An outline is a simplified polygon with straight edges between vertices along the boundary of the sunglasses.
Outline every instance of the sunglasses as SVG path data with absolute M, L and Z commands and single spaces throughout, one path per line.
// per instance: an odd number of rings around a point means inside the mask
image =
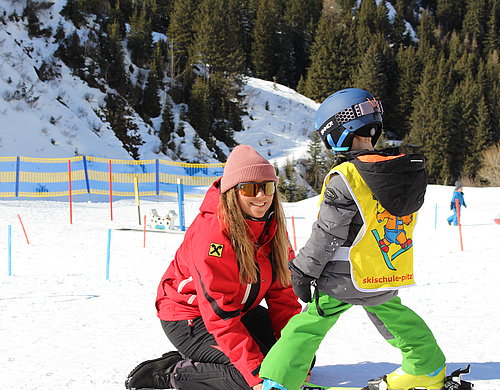
M 261 188 L 266 196 L 274 195 L 276 187 L 274 181 L 270 181 L 268 182 L 259 183 L 253 182 L 248 182 L 240 183 L 236 185 L 236 189 L 240 192 L 241 195 L 249 197 L 255 197 L 259 192 Z

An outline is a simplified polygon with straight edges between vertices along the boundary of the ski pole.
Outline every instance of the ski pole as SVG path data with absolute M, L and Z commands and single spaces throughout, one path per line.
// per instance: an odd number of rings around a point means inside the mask
M 140 203 L 139 190 L 138 179 L 138 175 L 134 176 L 134 188 L 135 202 L 137 207 L 138 213 L 138 220 L 140 226 L 141 224 L 141 220 Z
M 463 242 L 462 235 L 461 222 L 460 211 L 460 207 L 459 200 L 457 199 L 455 199 L 455 205 L 457 214 L 458 224 L 459 230 L 460 244 L 461 251 L 463 251 Z
M 294 251 L 298 250 L 297 249 L 296 235 L 295 224 L 295 217 L 293 216 L 291 217 L 292 221 L 293 236 L 294 242 Z
M 8 225 L 8 276 L 12 276 L 12 247 L 11 243 L 12 239 L 12 232 L 11 225 Z
M 107 250 L 106 269 L 106 280 L 109 280 L 110 259 L 110 252 L 111 234 L 111 229 L 108 229 L 108 237 Z
M 29 244 L 29 240 L 23 223 L 19 214 L 17 214 L 18 218 L 20 222 L 26 239 L 28 246 Z
M 436 202 L 435 207 L 435 216 L 434 227 L 436 230 L 437 226 L 437 219 L 438 209 L 438 205 Z
M 143 246 L 145 249 L 146 245 L 146 215 L 143 216 L 144 218 L 143 231 L 144 235 L 143 242 Z

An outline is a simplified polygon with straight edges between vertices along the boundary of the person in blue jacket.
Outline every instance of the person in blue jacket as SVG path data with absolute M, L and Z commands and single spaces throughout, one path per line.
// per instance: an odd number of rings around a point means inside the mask
M 457 181 L 455 189 L 453 193 L 452 199 L 450 204 L 450 208 L 453 212 L 453 216 L 452 214 L 447 220 L 448 224 L 451 225 L 457 226 L 458 224 L 458 211 L 460 210 L 461 206 L 467 207 L 464 200 L 463 186 L 461 182 Z M 456 200 L 458 199 L 459 206 L 459 210 L 456 209 Z

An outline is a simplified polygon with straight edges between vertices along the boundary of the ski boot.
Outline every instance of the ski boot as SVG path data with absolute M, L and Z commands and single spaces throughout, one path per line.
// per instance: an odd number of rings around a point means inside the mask
M 386 244 L 385 243 L 384 239 L 381 239 L 379 242 L 380 249 L 385 252 L 387 253 L 389 250 L 389 246 Z
M 159 358 L 142 362 L 131 371 L 125 382 L 125 387 L 128 389 L 139 389 L 143 388 L 166 389 L 170 389 L 169 375 L 173 370 L 176 364 L 183 359 L 180 353 L 176 351 L 172 351 L 164 354 Z
M 262 390 L 289 390 L 277 382 L 274 381 L 269 379 L 264 379 L 263 384 Z
M 394 389 L 403 390 L 428 390 L 432 389 L 447 390 L 473 390 L 473 384 L 462 380 L 461 376 L 470 372 L 470 364 L 467 368 L 455 370 L 451 375 L 444 377 L 445 373 L 445 366 L 428 375 L 420 375 L 416 376 L 404 373 L 400 368 L 390 374 L 377 378 L 368 381 L 368 385 L 361 390 L 390 390 Z
M 404 390 L 421 387 L 425 389 L 440 389 L 443 387 L 446 371 L 446 364 L 431 373 L 424 375 L 412 375 L 404 372 L 401 367 L 386 376 L 387 388 L 390 389 L 402 389 Z
M 368 381 L 368 385 L 362 390 L 411 390 L 415 389 L 434 390 L 438 390 L 443 388 L 445 376 L 445 365 L 444 365 L 429 375 L 412 375 L 404 372 L 401 367 L 400 367 L 391 373 Z

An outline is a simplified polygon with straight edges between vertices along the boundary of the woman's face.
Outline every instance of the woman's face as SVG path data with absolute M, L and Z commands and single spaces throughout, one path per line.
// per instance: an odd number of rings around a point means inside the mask
M 258 192 L 253 196 L 248 196 L 248 193 L 242 190 L 238 190 L 238 188 L 241 184 L 236 187 L 237 196 L 239 204 L 243 212 L 248 215 L 254 218 L 262 218 L 271 207 L 274 195 L 274 190 L 271 195 L 266 195 L 264 190 L 261 185 L 258 188 Z M 257 183 L 264 183 L 262 182 L 254 182 Z

